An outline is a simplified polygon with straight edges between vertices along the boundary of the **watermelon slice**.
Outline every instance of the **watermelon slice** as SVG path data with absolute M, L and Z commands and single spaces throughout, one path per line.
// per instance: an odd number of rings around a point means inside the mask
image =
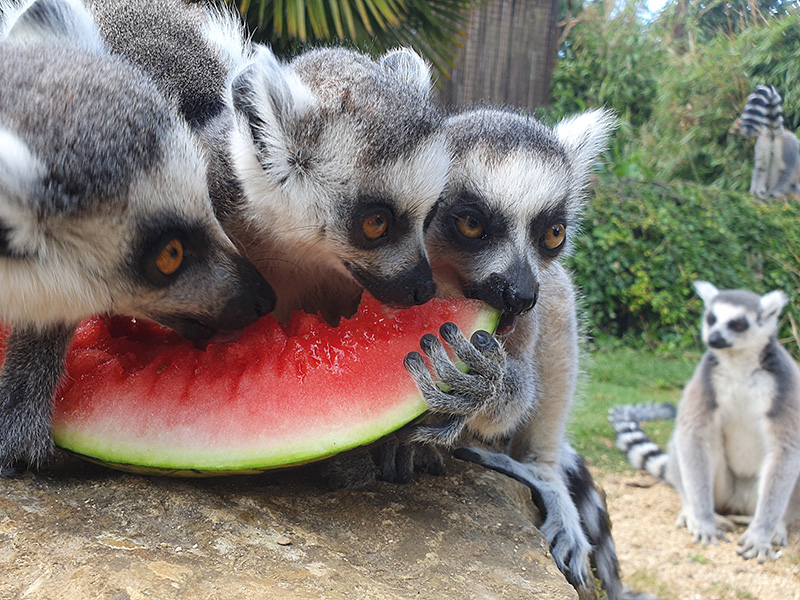
M 402 310 L 389 310 L 366 294 L 357 314 L 333 329 L 317 316 L 295 313 L 289 323 L 282 326 L 269 316 L 245 329 L 239 341 L 212 345 L 202 352 L 173 332 L 152 323 L 116 317 L 96 318 L 80 324 L 67 359 L 67 372 L 54 405 L 53 430 L 56 444 L 77 454 L 125 470 L 187 476 L 253 472 L 317 460 L 375 440 L 420 416 L 427 408 L 402 363 L 406 353 L 418 349 L 421 335 L 437 331 L 443 322 L 453 321 L 467 334 L 479 329 L 494 331 L 499 314 L 482 303 L 470 300 L 436 299 L 424 305 Z

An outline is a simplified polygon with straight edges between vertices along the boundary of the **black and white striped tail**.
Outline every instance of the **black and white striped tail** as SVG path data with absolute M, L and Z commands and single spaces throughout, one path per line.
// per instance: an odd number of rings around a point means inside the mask
M 646 471 L 651 475 L 660 479 L 664 480 L 668 456 L 658 445 L 651 441 L 641 428 L 640 424 L 646 421 L 675 418 L 676 410 L 672 404 L 662 404 L 642 403 L 633 405 L 619 405 L 609 410 L 609 418 L 616 435 L 616 447 L 625 452 L 629 461 L 634 468 Z
M 756 136 L 766 127 L 772 129 L 781 129 L 783 124 L 782 98 L 773 85 L 759 85 L 754 92 L 749 95 L 743 112 L 738 121 L 738 128 L 742 135 L 751 136 Z
M 623 600 L 623 588 L 620 578 L 618 559 L 611 532 L 611 523 L 604 498 L 601 495 L 582 457 L 570 446 L 566 446 L 562 462 L 562 471 L 571 497 L 578 511 L 583 529 L 592 547 L 590 558 L 592 568 L 606 593 L 608 600 Z

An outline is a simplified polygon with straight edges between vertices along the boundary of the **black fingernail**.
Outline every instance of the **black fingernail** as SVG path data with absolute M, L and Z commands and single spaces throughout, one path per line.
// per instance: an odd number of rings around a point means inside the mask
M 427 352 L 431 350 L 431 349 L 437 341 L 436 335 L 431 334 L 426 334 L 422 336 L 420 341 L 420 345 L 423 350 Z
M 444 337 L 450 337 L 455 336 L 458 332 L 458 327 L 454 323 L 450 322 L 445 322 L 440 328 L 440 334 Z

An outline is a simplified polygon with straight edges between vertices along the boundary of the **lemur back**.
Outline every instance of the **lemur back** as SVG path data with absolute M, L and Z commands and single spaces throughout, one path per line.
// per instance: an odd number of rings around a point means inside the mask
M 270 311 L 274 305 L 273 291 L 236 249 L 215 218 L 205 184 L 205 164 L 188 127 L 172 110 L 147 77 L 124 60 L 107 55 L 101 45 L 36 43 L 31 37 L 18 42 L 13 28 L 5 25 L 0 45 L 0 176 L 0 319 L 13 324 L 0 380 L 0 475 L 45 461 L 50 451 L 50 400 L 62 371 L 67 345 L 77 320 L 99 313 L 114 312 L 156 320 L 193 340 L 209 340 L 219 329 L 240 329 Z M 82 31 L 70 31 L 91 21 L 54 20 L 57 40 L 81 39 Z
M 705 305 L 702 329 L 703 340 L 708 349 L 683 393 L 678 411 L 676 427 L 665 455 L 630 422 L 625 423 L 626 410 L 611 414 L 620 444 L 649 472 L 674 486 L 681 496 L 682 508 L 677 522 L 688 528 L 695 542 L 709 543 L 724 538 L 723 529 L 732 526 L 722 515 L 746 516 L 751 524 L 739 541 L 739 554 L 746 558 L 778 558 L 772 544 L 785 545 L 787 524 L 800 515 L 800 368 L 777 340 L 777 320 L 788 298 L 779 290 L 762 296 L 746 290 L 719 290 L 707 282 L 696 282 L 695 286 Z
M 757 137 L 755 152 L 755 164 L 749 192 L 759 198 L 779 197 L 798 192 L 800 183 L 800 157 L 798 153 L 798 141 L 794 134 L 783 127 L 783 117 L 782 98 L 773 85 L 760 85 L 749 95 L 743 112 L 730 131 L 749 137 Z

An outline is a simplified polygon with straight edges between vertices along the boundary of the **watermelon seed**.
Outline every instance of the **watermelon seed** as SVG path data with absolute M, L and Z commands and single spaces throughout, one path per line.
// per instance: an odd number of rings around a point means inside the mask
M 168 366 L 167 364 L 163 364 L 157 369 L 157 373 L 160 374 L 164 372 L 167 368 Z

